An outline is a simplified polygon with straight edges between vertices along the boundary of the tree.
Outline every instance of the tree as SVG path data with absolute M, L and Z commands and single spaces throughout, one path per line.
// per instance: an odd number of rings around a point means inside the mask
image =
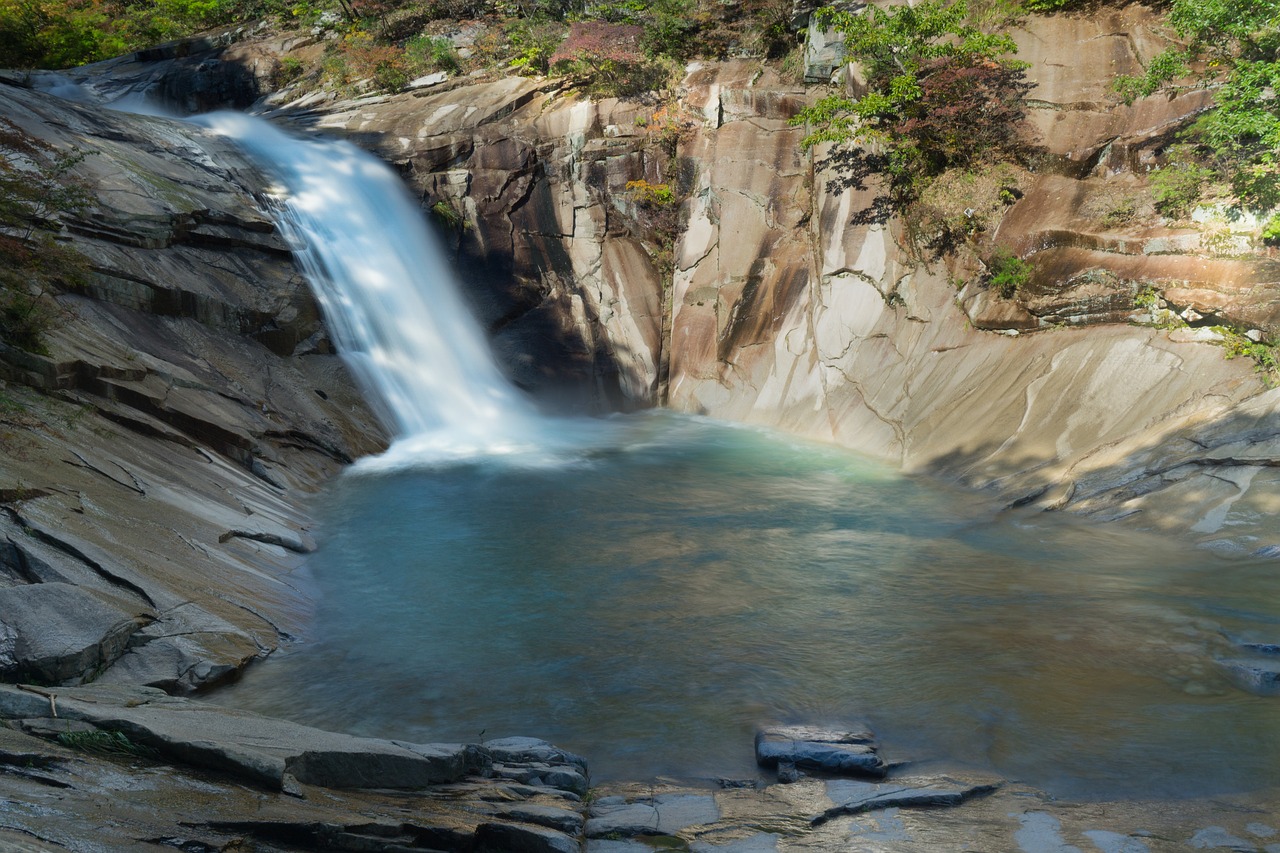
M 800 112 L 792 122 L 812 128 L 803 144 L 861 142 L 882 145 L 894 200 L 902 205 L 918 195 L 928 181 L 949 167 L 967 166 L 977 160 L 1017 157 L 1019 149 L 1018 125 L 1024 114 L 1023 98 L 1029 87 L 1024 78 L 1025 65 L 1010 58 L 1017 46 L 1006 33 L 989 33 L 973 23 L 966 0 L 926 0 L 915 7 L 869 8 L 863 13 L 823 11 L 823 20 L 844 35 L 847 57 L 861 64 L 870 90 L 858 100 L 833 95 Z
M 1187 136 L 1244 205 L 1265 210 L 1280 205 L 1280 57 L 1280 12 L 1275 3 L 1256 0 L 1172 0 L 1167 18 L 1181 42 L 1153 58 L 1141 77 L 1119 77 L 1114 86 L 1128 101 L 1163 90 L 1181 80 L 1200 85 L 1216 84 L 1215 109 L 1196 122 Z

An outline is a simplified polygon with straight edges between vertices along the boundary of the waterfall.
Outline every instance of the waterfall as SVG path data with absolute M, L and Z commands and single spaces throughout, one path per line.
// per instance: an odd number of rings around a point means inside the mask
M 276 219 L 311 283 L 339 351 L 395 440 L 390 457 L 440 458 L 499 453 L 528 448 L 539 421 L 531 406 L 500 372 L 477 321 L 462 300 L 453 272 L 426 224 L 420 207 L 411 199 L 397 175 L 378 159 L 343 141 L 291 137 L 262 119 L 235 113 L 217 113 L 196 120 L 211 131 L 231 138 L 279 184 L 269 192 L 277 201 Z

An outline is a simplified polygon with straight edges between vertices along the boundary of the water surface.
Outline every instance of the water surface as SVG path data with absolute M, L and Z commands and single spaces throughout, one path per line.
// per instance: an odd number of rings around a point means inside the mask
M 1213 661 L 1230 651 L 1223 633 L 1280 641 L 1280 578 L 1275 563 L 1230 562 L 1173 541 L 1050 517 L 990 518 L 973 496 L 918 482 L 839 449 L 697 419 L 650 414 L 595 423 L 555 454 L 492 456 L 465 463 L 359 470 L 338 480 L 318 508 L 323 545 L 310 562 L 320 605 L 308 637 L 255 669 L 215 700 L 357 734 L 425 741 L 469 741 L 516 734 L 539 736 L 589 756 L 596 779 L 657 775 L 753 777 L 752 732 L 761 722 L 871 722 L 889 758 L 937 758 L 985 767 L 1069 796 L 1198 795 L 1280 783 L 1280 699 L 1255 698 L 1232 687 Z

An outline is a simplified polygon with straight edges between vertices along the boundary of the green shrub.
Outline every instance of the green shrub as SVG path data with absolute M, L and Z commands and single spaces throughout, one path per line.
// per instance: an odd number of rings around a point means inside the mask
M 1165 164 L 1151 173 L 1150 179 L 1156 210 L 1161 214 L 1172 219 L 1185 219 L 1201 198 L 1205 186 L 1212 176 L 1212 171 L 1197 162 L 1195 150 L 1191 145 L 1173 145 L 1166 154 Z
M 1264 224 L 1260 235 L 1263 241 L 1269 245 L 1273 245 L 1280 244 L 1280 214 L 1273 214 Z
M 1083 5 L 1083 0 L 1023 0 L 1023 6 L 1027 11 L 1049 13 L 1061 11 Z
M 284 57 L 279 60 L 272 74 L 272 83 L 275 88 L 281 88 L 296 80 L 302 75 L 304 68 L 302 61 L 295 57 Z
M 0 0 L 0 44 L 4 45 L 3 63 L 9 67 L 63 68 L 117 56 L 132 50 L 189 35 L 203 30 L 253 19 L 270 13 L 286 11 L 282 0 L 152 0 L 143 4 L 126 0 Z
M 1223 346 L 1225 357 L 1229 360 L 1239 357 L 1247 358 L 1255 362 L 1255 369 L 1262 375 L 1265 382 L 1271 387 L 1280 382 L 1280 346 L 1260 341 L 1255 341 L 1234 329 L 1223 326 L 1214 326 L 1214 330 L 1223 336 Z
M 1006 250 L 1000 249 L 995 252 L 987 262 L 988 272 L 988 285 L 1002 297 L 1008 299 L 1016 295 L 1029 280 L 1032 272 L 1031 264 Z
M 1180 81 L 1215 85 L 1214 108 L 1197 121 L 1189 136 L 1204 147 L 1215 172 L 1231 189 L 1242 204 L 1259 211 L 1280 205 L 1280 101 L 1275 94 L 1280 84 L 1280 34 L 1275 3 L 1252 0 L 1170 0 L 1168 20 L 1184 45 L 1168 49 L 1154 58 L 1140 77 L 1120 77 L 1114 85 L 1128 100 L 1154 93 Z
M 445 71 L 455 75 L 461 68 L 460 59 L 450 39 L 426 36 L 418 36 L 407 41 L 405 45 L 405 54 L 409 65 L 415 73 L 433 70 Z
M 507 24 L 505 30 L 513 55 L 509 62 L 509 67 L 522 74 L 548 74 L 550 58 L 565 37 L 566 29 L 562 24 L 552 21 L 530 21 L 523 19 L 515 19 Z

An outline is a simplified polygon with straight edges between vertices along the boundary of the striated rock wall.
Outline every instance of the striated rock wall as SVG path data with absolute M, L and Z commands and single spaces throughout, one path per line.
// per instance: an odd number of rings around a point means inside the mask
M 344 135 L 396 164 L 426 207 L 457 215 L 462 227 L 445 227 L 464 277 L 514 379 L 523 386 L 586 408 L 626 408 L 660 401 L 676 409 L 772 426 L 864 450 L 915 471 L 937 473 L 983 489 L 997 505 L 1032 504 L 1175 528 L 1193 527 L 1203 540 L 1250 551 L 1277 544 L 1265 525 L 1280 446 L 1265 426 L 1273 399 L 1245 361 L 1227 361 L 1206 330 L 1166 330 L 1130 325 L 1149 316 L 1133 304 L 1138 291 L 1157 292 L 1173 309 L 1274 334 L 1280 321 L 1280 267 L 1260 246 L 1224 254 L 1221 234 L 1202 223 L 1168 223 L 1154 214 L 1144 176 L 1178 131 L 1210 104 L 1203 90 L 1124 105 L 1108 93 L 1112 76 L 1136 71 L 1165 44 L 1154 13 L 1132 5 L 1087 16 L 1032 17 L 1017 35 L 1033 83 L 1029 124 L 1045 154 L 1021 194 L 982 238 L 1033 260 L 1037 273 L 1016 299 L 1003 299 L 984 286 L 977 255 L 921 263 L 904 250 L 900 223 L 888 218 L 873 175 L 852 174 L 848 158 L 828 150 L 805 153 L 789 120 L 816 90 L 784 83 L 752 60 L 691 66 L 674 102 L 584 101 L 551 82 L 522 79 L 446 83 L 399 95 L 275 105 L 275 117 L 299 127 Z M 663 242 L 626 184 L 638 180 L 670 182 L 683 201 L 669 269 Z
M 1164 330 L 1127 325 L 1143 316 L 1132 301 L 1139 287 L 1152 287 L 1174 305 L 1274 334 L 1280 315 L 1280 275 L 1265 250 L 1228 258 L 1209 251 L 1202 227 L 1170 228 L 1150 213 L 1104 228 L 1092 198 L 1120 192 L 1147 199 L 1142 174 L 1176 132 L 1209 103 L 1204 91 L 1123 106 L 1105 94 L 1111 74 L 1133 72 L 1161 46 L 1150 10 L 1133 6 L 1097 15 L 1032 19 L 1019 37 L 1033 82 L 1031 122 L 1047 152 L 1042 171 L 1000 222 L 993 239 L 1035 262 L 1037 275 L 1016 301 L 998 299 L 964 261 L 916 263 L 904 252 L 898 224 L 882 215 L 873 176 L 852 176 L 845 159 L 820 149 L 810 161 L 798 149 L 799 133 L 785 124 L 802 97 L 797 90 L 729 66 L 690 75 L 687 106 L 705 119 L 684 149 L 705 165 L 678 246 L 672 309 L 670 404 L 673 408 L 777 427 L 874 453 L 913 471 L 939 473 L 980 489 L 999 505 L 1034 505 L 1182 531 L 1231 551 L 1273 553 L 1280 442 L 1280 391 L 1268 390 L 1243 360 L 1228 361 L 1195 330 Z
M 90 153 L 75 170 L 97 196 L 95 205 L 65 220 L 59 239 L 84 254 L 91 269 L 84 285 L 59 297 L 61 313 L 47 339 L 47 356 L 0 345 L 0 661 L 2 677 L 50 683 L 125 680 L 185 692 L 217 682 L 299 632 L 310 603 L 304 580 L 295 574 L 312 543 L 305 508 L 306 496 L 343 465 L 383 446 L 383 436 L 328 344 L 316 307 L 285 246 L 252 196 L 261 179 L 233 149 L 189 125 L 82 106 L 10 85 L 0 85 L 0 112 L 28 134 L 66 151 L 75 146 Z

